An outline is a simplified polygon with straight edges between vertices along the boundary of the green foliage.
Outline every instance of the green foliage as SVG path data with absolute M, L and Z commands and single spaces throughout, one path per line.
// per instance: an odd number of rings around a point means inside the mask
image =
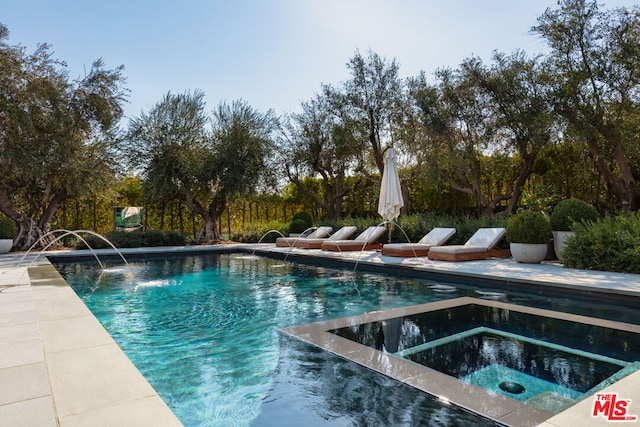
M 294 219 L 291 223 L 289 227 L 289 233 L 301 233 L 308 229 L 309 227 L 307 223 L 307 222 L 302 219 L 298 218 L 299 219 Z
M 198 179 L 206 169 L 205 161 L 207 153 L 208 135 L 206 131 L 207 117 L 205 111 L 204 93 L 196 90 L 194 93 L 176 94 L 167 93 L 148 113 L 141 113 L 140 117 L 134 118 L 130 122 L 127 138 L 128 145 L 127 150 L 130 161 L 142 171 L 143 187 L 150 198 L 160 200 L 174 198 L 182 187 L 197 194 L 199 188 L 195 185 L 190 185 L 191 181 L 200 182 Z M 206 187 L 206 181 L 201 184 Z
M 137 166 L 142 170 L 145 190 L 154 200 L 168 200 L 177 199 L 183 201 L 190 210 L 202 218 L 204 232 L 198 235 L 202 243 L 219 241 L 218 220 L 232 199 L 252 193 L 262 181 L 267 171 L 266 164 L 272 150 L 272 135 L 278 122 L 271 111 L 264 114 L 258 112 L 242 101 L 235 101 L 230 105 L 221 103 L 210 119 L 205 112 L 204 92 L 196 92 L 177 95 L 169 93 L 147 113 L 131 121 L 128 136 L 130 158 L 138 162 Z
M 115 170 L 114 156 L 110 146 L 117 138 L 116 126 L 123 113 L 122 106 L 125 101 L 123 67 L 108 71 L 101 60 L 96 60 L 81 78 L 71 79 L 65 63 L 53 58 L 48 44 L 40 44 L 32 54 L 27 54 L 25 47 L 8 45 L 4 39 L 8 36 L 8 30 L 0 32 L 0 109 L 1 113 L 0 150 L 0 211 L 13 213 L 13 217 L 21 216 L 20 224 L 22 232 L 15 243 L 16 249 L 28 249 L 49 227 L 53 216 L 62 202 L 68 199 L 103 193 L 113 181 Z
M 634 214 L 622 214 L 612 217 L 608 216 L 601 220 L 594 222 L 575 224 L 575 235 L 567 240 L 567 245 L 563 252 L 563 263 L 565 267 L 618 272 L 640 274 L 640 214 Z
M 597 1 L 575 0 L 563 0 L 558 2 L 558 8 L 548 8 L 538 19 L 538 25 L 531 29 L 547 41 L 550 50 L 546 64 L 556 113 L 560 115 L 567 125 L 563 133 L 586 139 L 588 154 L 603 182 L 607 184 L 609 192 L 630 210 L 640 209 L 640 190 L 637 183 L 640 167 L 637 150 L 638 144 L 637 119 L 638 100 L 637 96 L 640 80 L 627 78 L 640 67 L 640 33 L 637 26 L 640 21 L 640 11 L 637 7 L 600 10 L 601 5 Z M 564 158 L 563 167 L 572 168 L 572 163 Z
M 598 214 L 595 208 L 585 201 L 578 199 L 567 199 L 560 202 L 554 207 L 550 217 L 550 221 L 552 229 L 558 231 L 571 231 L 576 223 L 594 221 L 598 219 Z
M 107 233 L 104 237 L 110 241 L 115 247 L 120 248 L 153 247 L 164 246 L 182 246 L 186 245 L 186 234 L 177 232 L 163 232 L 159 230 L 135 230 L 130 232 L 124 231 L 114 231 Z M 105 241 L 95 236 L 90 235 L 88 236 L 82 236 L 91 249 L 106 249 L 111 248 Z M 87 249 L 87 246 L 80 240 L 76 245 L 76 249 Z
M 506 228 L 506 238 L 509 242 L 514 243 L 544 244 L 548 243 L 552 236 L 551 230 L 551 226 L 548 219 L 539 211 L 524 211 L 515 214 L 508 218 Z
M 159 230 L 148 230 L 143 232 L 142 240 L 144 246 L 152 247 L 159 246 L 166 246 L 165 240 L 165 236 L 163 232 Z
M 218 194 L 230 197 L 242 196 L 252 193 L 261 184 L 269 181 L 267 162 L 272 156 L 274 133 L 279 125 L 278 119 L 272 110 L 262 113 L 258 111 L 242 100 L 235 100 L 230 105 L 225 102 L 221 102 L 213 113 L 212 122 L 212 151 L 207 167 L 208 175 L 204 176 L 220 188 Z
M 329 218 L 336 219 L 340 216 L 344 195 L 355 188 L 360 179 L 348 179 L 349 169 L 356 169 L 362 154 L 366 149 L 364 139 L 358 137 L 358 131 L 353 122 L 345 119 L 344 95 L 336 89 L 325 87 L 323 91 L 310 101 L 302 103 L 302 113 L 291 115 L 286 124 L 287 137 L 281 139 L 279 150 L 282 165 L 286 168 L 286 175 L 300 194 L 311 196 L 326 212 Z M 310 179 L 318 175 L 322 176 L 322 180 Z
M 245 243 L 255 243 L 259 242 L 264 243 L 274 243 L 278 237 L 286 236 L 288 231 L 289 225 L 280 221 L 271 221 L 267 222 L 248 224 L 241 230 L 232 232 L 230 239 L 233 241 Z
M 424 78 L 412 80 L 413 95 L 430 138 L 422 139 L 429 144 L 421 150 L 440 170 L 440 175 L 449 183 L 452 190 L 473 195 L 479 215 L 490 216 L 494 214 L 496 204 L 503 200 L 511 200 L 508 210 L 513 208 L 527 179 L 533 172 L 535 158 L 542 147 L 549 143 L 554 119 L 546 92 L 544 73 L 539 61 L 527 58 L 523 52 L 517 52 L 510 56 L 495 53 L 493 66 L 485 66 L 478 57 L 466 59 L 457 70 L 441 69 L 436 74 L 436 85 L 429 85 Z
M 298 212 L 293 216 L 292 220 L 292 224 L 294 220 L 302 220 L 306 226 L 305 229 L 311 227 L 312 225 L 312 219 L 311 215 L 307 212 L 303 211 L 299 212 Z
M 9 218 L 5 216 L 0 216 L 0 239 L 14 239 L 16 234 L 16 226 L 14 221 Z

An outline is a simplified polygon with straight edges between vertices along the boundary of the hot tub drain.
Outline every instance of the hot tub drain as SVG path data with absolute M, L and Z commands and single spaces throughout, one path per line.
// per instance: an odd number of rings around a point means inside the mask
M 522 385 L 516 382 L 510 381 L 504 381 L 499 383 L 499 388 L 504 391 L 513 394 L 520 394 L 524 392 L 526 388 Z

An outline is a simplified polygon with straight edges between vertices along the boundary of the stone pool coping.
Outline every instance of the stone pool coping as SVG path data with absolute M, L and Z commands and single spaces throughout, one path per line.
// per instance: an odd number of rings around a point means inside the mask
M 46 258 L 30 254 L 19 266 L 21 254 L 0 255 L 0 426 L 172 426 L 182 425 L 175 416 Z M 382 268 L 435 276 L 469 278 L 532 286 L 556 288 L 563 291 L 613 294 L 621 297 L 640 296 L 640 275 L 584 271 L 563 268 L 555 262 L 532 265 L 519 264 L 510 259 L 495 259 L 459 262 L 432 261 L 425 258 L 400 258 L 386 257 L 375 251 L 335 253 L 316 250 L 277 248 L 272 244 L 254 245 L 220 245 L 201 247 L 152 248 L 121 250 L 124 255 L 164 256 L 174 254 L 241 251 L 284 258 L 365 265 L 369 268 Z M 548 427 L 560 427 L 581 424 L 587 426 L 612 425 L 602 417 L 592 418 L 593 400 L 585 400 L 538 425 Z M 620 398 L 631 399 L 630 414 L 640 415 L 640 373 L 635 373 L 604 390 L 618 393 Z M 47 256 L 65 257 L 92 256 L 88 251 L 47 252 Z M 113 251 L 94 251 L 102 256 Z

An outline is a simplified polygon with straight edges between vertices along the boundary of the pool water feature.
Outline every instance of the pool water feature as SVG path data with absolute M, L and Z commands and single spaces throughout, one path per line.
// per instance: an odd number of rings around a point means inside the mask
M 553 297 L 509 289 L 479 287 L 473 284 L 455 284 L 358 271 L 355 275 L 351 270 L 312 266 L 238 253 L 137 260 L 129 256 L 130 269 L 107 268 L 104 272 L 93 263 L 56 263 L 58 269 L 129 357 L 186 426 L 245 425 L 298 425 L 302 416 L 307 426 L 360 424 L 391 425 L 403 424 L 416 425 L 429 420 L 428 425 L 497 425 L 491 421 L 440 401 L 433 397 L 329 353 L 279 334 L 281 328 L 396 308 L 466 296 L 495 299 L 536 307 L 550 307 L 574 313 L 593 313 L 605 318 L 620 318 L 640 324 L 640 317 L 635 309 L 603 301 L 587 304 L 580 298 Z

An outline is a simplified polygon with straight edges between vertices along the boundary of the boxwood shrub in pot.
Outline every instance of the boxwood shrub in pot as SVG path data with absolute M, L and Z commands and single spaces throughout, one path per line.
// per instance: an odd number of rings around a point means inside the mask
M 13 245 L 13 241 L 15 237 L 16 233 L 16 227 L 14 221 L 9 218 L 3 215 L 0 219 L 0 253 L 6 253 L 10 251 Z
M 507 220 L 506 231 L 506 238 L 510 243 L 510 248 L 512 256 L 517 262 L 530 263 L 540 263 L 546 256 L 552 234 L 549 221 L 545 215 L 537 211 L 524 211 L 515 214 Z
M 598 214 L 596 209 L 592 205 L 582 200 L 573 198 L 561 201 L 555 206 L 550 216 L 550 221 L 553 232 L 554 248 L 556 256 L 561 262 L 563 261 L 562 254 L 566 245 L 566 239 L 574 234 L 572 230 L 575 224 L 590 222 L 595 222 L 598 218 Z

